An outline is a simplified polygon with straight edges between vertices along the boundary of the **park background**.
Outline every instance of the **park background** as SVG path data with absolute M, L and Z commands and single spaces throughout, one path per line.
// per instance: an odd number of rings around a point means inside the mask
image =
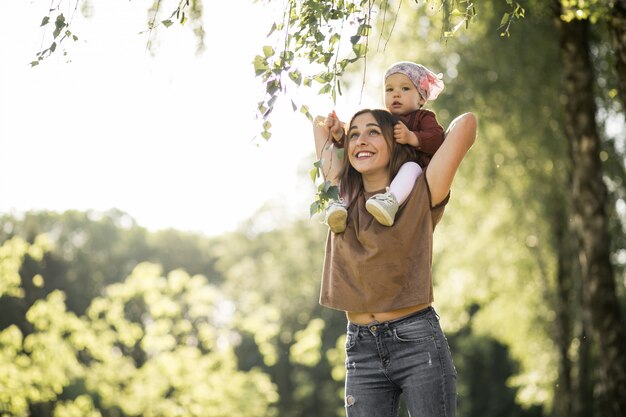
M 612 19 L 623 2 L 573 2 L 573 19 L 555 10 L 557 3 L 523 3 L 525 13 L 504 32 L 518 2 L 488 1 L 467 10 L 467 2 L 355 2 L 374 7 L 367 60 L 359 59 L 340 77 L 344 92 L 335 101 L 313 88 L 292 85 L 275 103 L 269 140 L 259 136 L 264 122 L 255 116 L 266 89 L 252 62 L 274 57 L 262 47 L 281 48 L 265 35 L 290 4 L 300 4 L 302 17 L 314 4 L 338 7 L 352 2 L 191 2 L 196 11 L 183 26 L 179 20 L 144 34 L 151 17 L 146 2 L 3 1 L 0 10 L 8 22 L 0 26 L 0 316 L 0 416 L 343 416 L 344 341 L 345 315 L 317 305 L 326 228 L 308 213 L 316 189 L 308 174 L 315 161 L 310 125 L 301 108 L 320 115 L 334 108 L 344 120 L 359 107 L 382 106 L 381 73 L 394 60 L 416 60 L 442 73 L 447 89 L 431 106 L 444 126 L 465 110 L 479 116 L 479 136 L 456 178 L 449 207 L 435 234 L 434 265 L 436 307 L 448 336 L 458 373 L 459 416 L 621 416 L 624 409 L 626 305 L 625 177 L 624 72 L 616 70 L 625 42 L 612 41 Z M 37 52 L 49 47 L 52 28 L 39 25 L 50 9 L 72 17 L 72 34 L 50 55 L 31 68 Z M 447 38 L 450 17 L 443 12 L 451 5 L 472 18 Z M 579 65 L 571 41 L 591 58 Z M 155 2 L 165 11 L 179 2 Z M 199 31 L 203 31 L 204 46 L 198 50 Z M 359 54 L 348 46 L 339 54 Z

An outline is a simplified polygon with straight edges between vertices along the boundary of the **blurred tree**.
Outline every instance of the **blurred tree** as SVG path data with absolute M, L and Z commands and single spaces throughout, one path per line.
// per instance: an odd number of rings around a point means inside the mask
M 55 337 L 56 349 L 50 353 L 60 357 L 48 374 L 62 372 L 65 376 L 45 398 L 47 378 L 42 378 L 29 397 L 22 401 L 34 417 L 78 411 L 104 416 L 167 415 L 174 405 L 186 401 L 196 404 L 189 390 L 213 384 L 212 377 L 198 383 L 198 378 L 214 375 L 235 395 L 238 377 L 255 387 L 268 402 L 255 405 L 255 410 L 233 411 L 204 399 L 197 405 L 206 414 L 208 409 L 240 415 L 272 415 L 343 415 L 344 339 L 346 320 L 344 314 L 321 308 L 317 303 L 325 227 L 310 221 L 299 221 L 277 230 L 261 229 L 263 215 L 259 214 L 240 231 L 211 240 L 211 244 L 193 239 L 181 245 L 194 253 L 201 247 L 210 247 L 221 278 L 210 280 L 175 269 L 164 277 L 161 268 L 153 264 L 143 263 L 133 269 L 126 280 L 101 288 L 100 295 L 91 301 L 84 316 L 66 310 L 63 293 L 57 290 L 42 293 L 26 312 L 27 333 L 10 324 L 6 327 L 0 353 L 0 368 L 12 368 L 23 361 L 15 354 L 24 348 L 19 340 L 40 341 Z M 498 344 L 484 332 L 475 335 L 467 325 L 461 325 L 459 335 L 449 332 L 451 341 L 461 347 L 455 350 L 460 385 L 464 390 L 462 402 L 468 413 L 484 400 L 481 390 L 474 390 L 472 384 L 478 374 L 472 371 L 487 356 L 493 366 L 483 367 L 479 374 L 493 381 L 491 389 L 497 399 L 491 403 L 492 410 L 514 410 L 520 416 L 532 416 L 535 409 L 523 411 L 513 400 L 517 388 L 505 384 L 515 369 L 503 346 L 498 356 L 489 349 Z M 22 261 L 0 262 L 3 273 L 1 302 L 12 293 L 15 298 L 23 296 L 23 261 L 28 260 L 45 272 L 45 255 L 28 248 L 28 243 L 18 235 L 4 242 L 6 247 L 24 247 Z M 25 376 L 42 371 L 41 365 L 25 361 L 22 368 L 6 373 L 23 372 Z M 29 279 L 38 286 L 46 287 L 45 273 Z M 166 256 L 176 263 L 177 256 L 167 251 Z M 178 242 L 180 237 L 174 234 L 174 240 L 167 247 Z M 14 382 L 16 389 L 27 385 Z M 41 247 L 46 240 L 35 239 Z M 206 364 L 206 354 L 214 361 Z M 147 241 L 152 241 L 153 234 L 147 234 Z M 212 356 L 219 353 L 220 362 Z
M 263 368 L 277 385 L 279 396 L 278 410 L 280 416 L 330 416 L 337 415 L 342 396 L 343 378 L 330 379 L 331 370 L 336 364 L 330 362 L 325 354 L 328 350 L 334 348 L 345 327 L 345 317 L 342 313 L 320 308 L 318 301 L 324 239 L 326 228 L 307 220 L 299 221 L 276 230 L 263 230 L 256 232 L 259 228 L 252 219 L 240 232 L 222 236 L 216 254 L 219 260 L 216 266 L 225 279 L 222 289 L 236 305 L 238 328 L 244 330 L 244 342 L 238 347 L 239 357 L 257 358 L 262 360 Z M 263 218 L 260 213 L 253 218 Z
M 571 195 L 573 203 L 574 227 L 578 241 L 577 253 L 581 263 L 581 277 L 584 291 L 583 306 L 590 311 L 593 333 L 602 352 L 598 357 L 602 387 L 606 402 L 602 408 L 602 415 L 618 417 L 626 414 L 626 328 L 616 293 L 615 279 L 610 255 L 611 241 L 607 217 L 608 193 L 603 178 L 600 137 L 596 121 L 597 109 L 594 94 L 594 72 L 590 54 L 591 43 L 590 24 L 588 18 L 576 18 L 565 22 L 562 17 L 566 10 L 559 1 L 555 11 L 555 21 L 560 34 L 562 63 L 565 79 L 564 97 L 566 121 L 565 128 L 568 140 L 571 163 Z
M 143 263 L 138 265 L 124 282 L 108 286 L 101 296 L 92 301 L 85 316 L 80 317 L 66 310 L 63 293 L 57 290 L 38 300 L 27 310 L 26 317 L 32 330 L 26 336 L 14 324 L 0 330 L 0 416 L 69 416 L 78 414 L 85 416 L 172 416 L 176 415 L 217 417 L 237 415 L 246 416 L 270 416 L 274 413 L 272 405 L 277 399 L 274 387 L 269 378 L 257 369 L 238 371 L 232 341 L 237 335 L 232 327 L 233 311 L 231 303 L 201 275 L 191 276 L 182 270 L 172 271 L 165 278 L 156 264 Z M 14 237 L 0 245 L 1 297 L 23 297 L 19 274 L 21 264 L 28 255 L 33 261 L 42 262 L 47 242 L 38 237 L 35 244 L 29 244 L 20 237 Z M 33 280 L 40 284 L 45 281 L 45 277 L 38 275 Z
M 192 274 L 203 274 L 218 283 L 220 277 L 214 270 L 215 257 L 211 255 L 211 240 L 201 235 L 171 230 L 149 233 L 143 228 L 137 225 L 134 219 L 127 214 L 118 210 L 103 212 L 90 211 L 82 212 L 69 210 L 63 213 L 46 212 L 26 213 L 23 218 L 0 214 L 0 242 L 17 235 L 30 242 L 37 236 L 44 233 L 54 245 L 53 249 L 45 254 L 43 262 L 33 263 L 27 258 L 22 266 L 22 286 L 26 295 L 21 299 L 7 298 L 0 301 L 0 329 L 7 323 L 16 323 L 15 314 L 23 314 L 35 300 L 54 290 L 62 290 L 67 296 L 67 307 L 77 314 L 83 314 L 93 298 L 97 296 L 106 285 L 117 282 L 129 274 L 137 263 L 147 261 L 156 262 L 163 265 L 166 272 L 183 267 Z M 35 288 L 30 279 L 38 274 L 47 277 L 44 285 Z

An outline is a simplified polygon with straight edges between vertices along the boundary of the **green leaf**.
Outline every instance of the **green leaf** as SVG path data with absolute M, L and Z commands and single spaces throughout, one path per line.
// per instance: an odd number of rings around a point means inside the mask
M 509 20 L 509 16 L 511 15 L 507 12 L 503 14 L 500 24 L 500 27 L 506 26 L 505 25 Z
M 31 68 L 36 66 L 39 65 L 39 61 L 34 61 L 30 62 L 30 64 Z
M 333 185 L 334 186 L 329 187 L 328 192 L 330 199 L 337 200 L 339 199 L 339 189 L 338 187 Z
M 362 36 L 368 36 L 370 31 L 371 27 L 372 26 L 364 24 L 360 26 L 359 27 L 357 31 L 357 35 Z
M 269 140 L 271 136 L 271 133 L 268 131 L 263 131 L 261 134 L 261 135 L 264 139 Z
M 255 75 L 258 76 L 263 74 L 268 71 L 267 61 L 262 56 L 258 55 L 254 57 L 253 64 L 255 72 Z
M 44 26 L 49 23 L 50 18 L 48 17 L 50 16 L 45 16 L 42 20 L 41 25 L 40 23 L 40 27 L 43 26 Z
M 275 51 L 273 47 L 269 46 L 264 46 L 263 48 L 263 52 L 266 58 L 270 58 L 269 57 L 274 55 L 275 53 Z
M 357 56 L 358 57 L 366 56 L 365 55 L 367 51 L 367 47 L 366 44 L 356 44 L 358 45 L 353 45 L 353 50 Z
M 266 91 L 269 95 L 273 95 L 279 90 L 280 86 L 279 82 L 276 80 L 272 80 L 272 81 L 267 83 L 266 87 Z
M 296 70 L 288 73 L 291 80 L 299 86 L 301 85 L 302 81 L 302 75 L 300 71 Z
M 310 206 L 310 215 L 311 217 L 316 214 L 316 213 L 321 212 L 321 206 L 319 202 L 320 201 L 314 201 Z
M 336 151 L 336 155 L 339 160 L 343 160 L 345 155 L 345 149 L 343 148 L 337 148 Z
M 323 86 L 318 93 L 319 95 L 326 94 L 330 91 L 332 87 L 331 84 L 327 84 Z
M 313 117 L 309 110 L 309 107 L 305 105 L 302 105 L 300 109 L 300 112 L 304 114 L 307 118 L 308 120 L 312 122 L 313 121 Z
M 309 172 L 310 178 L 314 184 L 319 175 L 319 169 L 317 168 L 312 168 Z
M 267 39 L 273 32 L 277 30 L 277 25 L 278 24 L 274 23 L 271 28 L 267 35 L 266 36 Z
M 166 20 L 161 21 L 161 22 L 165 27 L 169 27 L 173 24 L 172 20 L 168 19 Z
M 57 38 L 61 32 L 62 29 L 66 26 L 64 14 L 59 14 L 61 15 L 58 15 L 55 21 L 55 29 L 53 32 L 53 38 Z

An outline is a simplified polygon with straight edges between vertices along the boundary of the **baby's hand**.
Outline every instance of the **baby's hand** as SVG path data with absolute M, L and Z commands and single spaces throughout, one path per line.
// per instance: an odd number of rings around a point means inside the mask
M 325 126 L 328 128 L 332 135 L 333 140 L 339 144 L 343 144 L 342 140 L 344 136 L 344 131 L 343 124 L 338 118 L 334 111 L 328 115 L 328 116 L 325 120 Z
M 394 129 L 394 138 L 397 143 L 404 144 L 408 144 L 412 146 L 417 147 L 419 143 L 415 134 L 408 129 L 405 124 L 400 121 L 395 124 Z

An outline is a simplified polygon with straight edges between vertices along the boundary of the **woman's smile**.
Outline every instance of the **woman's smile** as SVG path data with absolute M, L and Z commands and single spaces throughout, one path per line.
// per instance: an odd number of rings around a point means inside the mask
M 355 156 L 358 160 L 370 157 L 374 155 L 372 152 L 368 151 L 358 151 Z

